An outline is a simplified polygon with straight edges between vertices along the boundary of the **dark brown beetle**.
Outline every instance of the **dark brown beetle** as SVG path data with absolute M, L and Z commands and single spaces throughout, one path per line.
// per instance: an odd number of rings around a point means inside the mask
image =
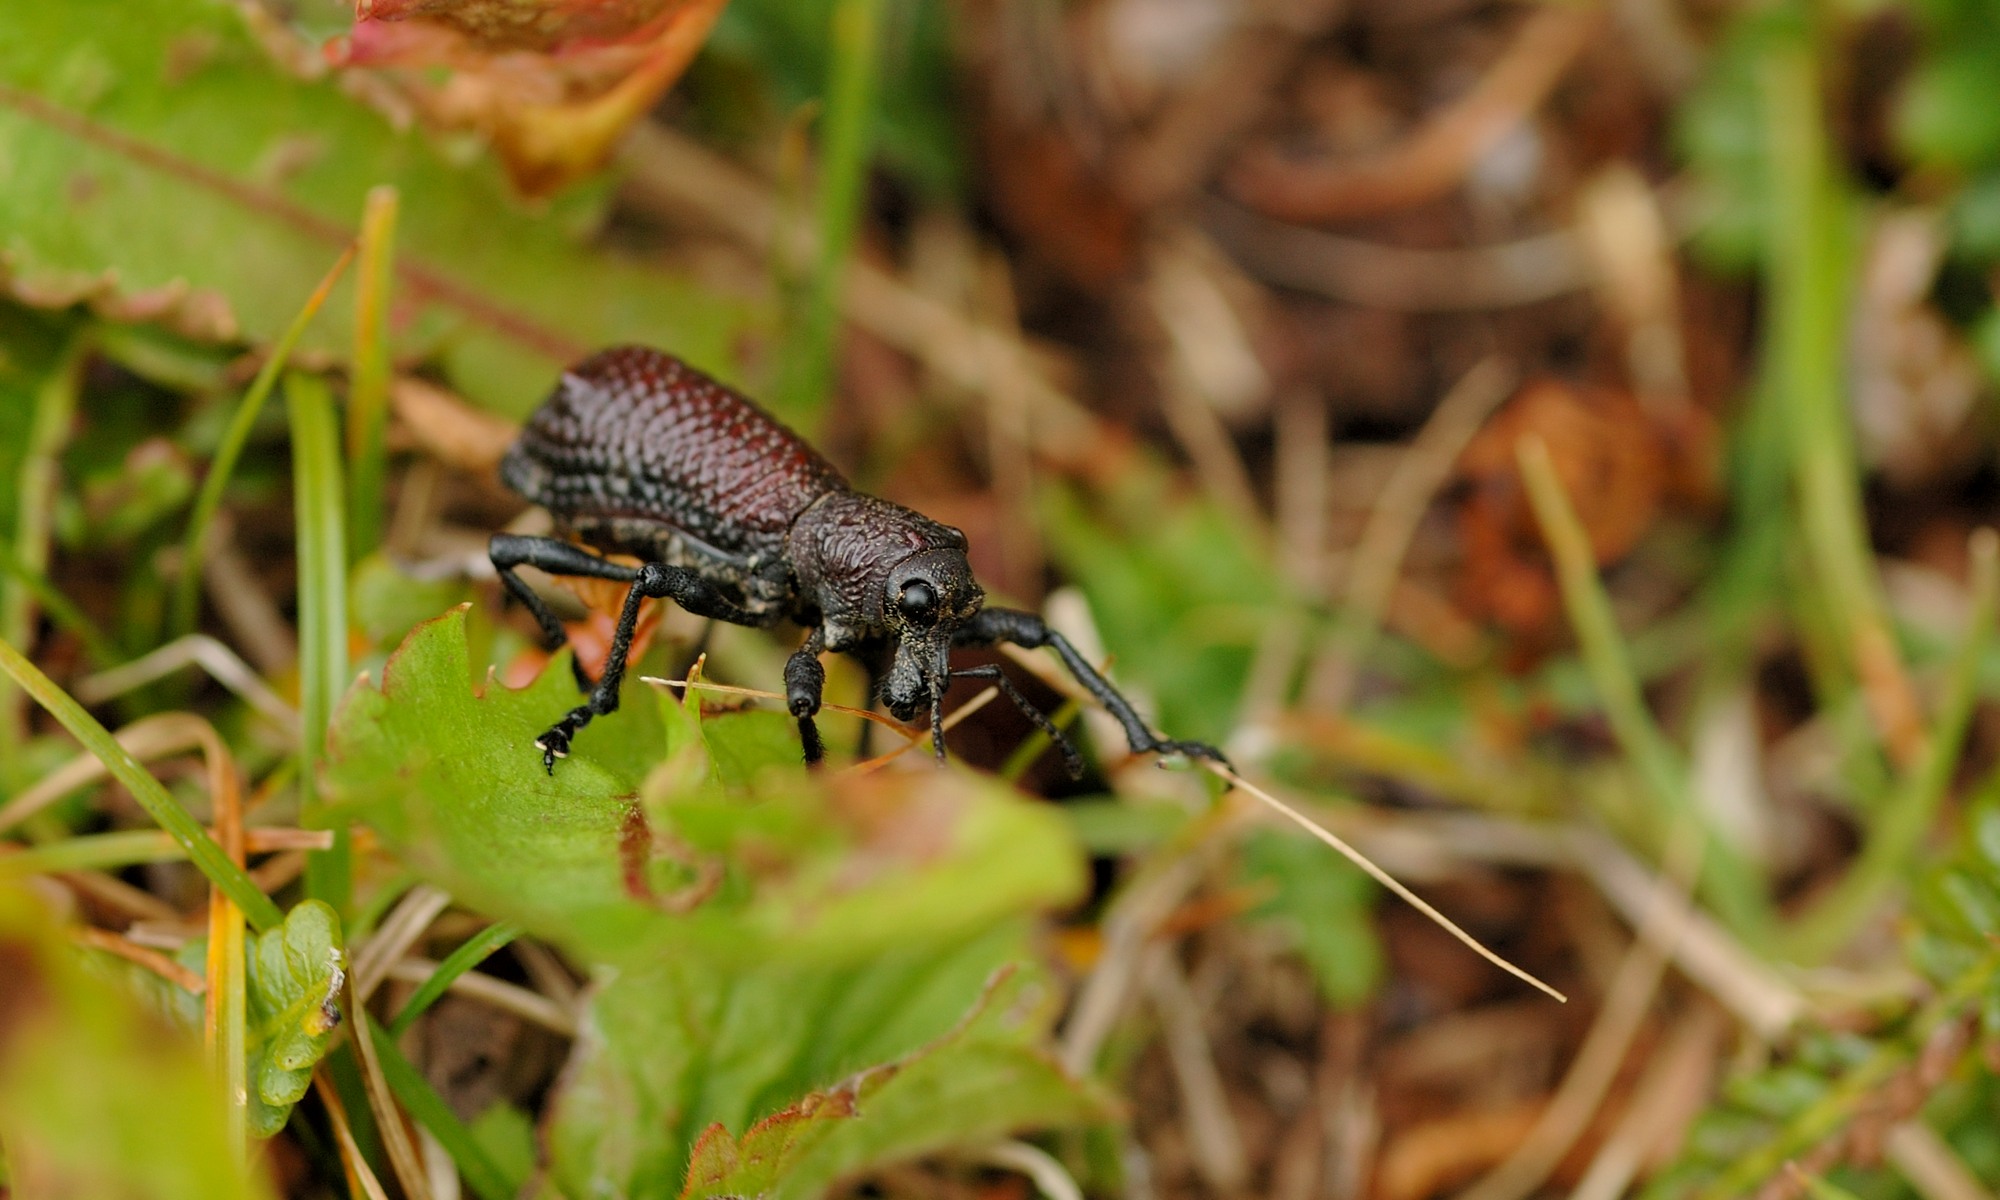
M 489 554 L 505 587 L 534 613 L 552 651 L 566 640 L 560 621 L 514 571 L 523 564 L 557 575 L 600 578 L 630 584 L 603 677 L 593 683 L 577 668 L 587 698 L 535 741 L 549 771 L 592 717 L 614 711 L 642 600 L 667 596 L 693 614 L 761 628 L 791 620 L 809 631 L 784 670 L 789 710 L 797 718 L 807 763 L 818 763 L 825 752 L 813 718 L 821 706 L 824 651 L 853 653 L 880 675 L 880 695 L 891 714 L 906 722 L 928 706 L 935 753 L 944 759 L 942 701 L 951 678 L 977 678 L 992 682 L 1059 746 L 1073 776 L 1083 771 L 1078 753 L 994 665 L 953 672 L 948 662 L 952 648 L 1002 643 L 1053 648 L 1082 685 L 1120 721 L 1132 750 L 1224 759 L 1210 745 L 1158 738 L 1128 703 L 1062 636 L 1029 612 L 988 607 L 967 562 L 965 535 L 902 506 L 854 491 L 829 463 L 753 402 L 665 353 L 636 346 L 602 351 L 567 371 L 501 463 L 502 479 L 517 492 L 552 512 L 560 532 L 597 550 L 640 558 L 637 568 L 613 562 L 569 540 L 504 534 L 492 537 Z

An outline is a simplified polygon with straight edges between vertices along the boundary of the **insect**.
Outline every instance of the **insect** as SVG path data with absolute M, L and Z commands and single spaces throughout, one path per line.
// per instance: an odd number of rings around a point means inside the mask
M 554 575 L 605 579 L 629 585 L 603 675 L 595 681 L 575 667 L 585 699 L 535 740 L 549 773 L 591 719 L 614 711 L 641 606 L 646 598 L 669 598 L 695 615 L 766 629 L 790 620 L 808 632 L 783 669 L 787 704 L 799 727 L 806 763 L 819 764 L 825 750 L 814 719 L 822 704 L 825 651 L 850 653 L 868 665 L 888 712 L 906 722 L 928 706 L 934 753 L 944 760 L 942 701 L 952 678 L 988 680 L 1057 744 L 1073 777 L 1084 769 L 1078 752 L 995 665 L 952 670 L 954 648 L 1005 643 L 1053 649 L 1076 679 L 1119 721 L 1132 750 L 1225 760 L 1211 745 L 1162 738 L 1151 732 L 1127 700 L 1063 637 L 1030 612 L 984 606 L 984 592 L 971 574 L 963 533 L 892 502 L 856 491 L 816 452 L 752 401 L 664 352 L 628 345 L 603 351 L 567 370 L 501 462 L 502 479 L 511 489 L 548 510 L 567 539 L 501 534 L 490 539 L 489 554 L 505 588 L 531 611 L 552 651 L 566 641 L 562 624 L 515 570 L 527 564 Z M 636 556 L 638 567 L 613 561 L 597 552 Z

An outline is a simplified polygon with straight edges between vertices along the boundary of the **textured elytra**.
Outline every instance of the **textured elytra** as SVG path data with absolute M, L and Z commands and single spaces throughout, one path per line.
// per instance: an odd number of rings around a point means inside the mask
M 838 471 L 799 437 L 744 396 L 669 355 L 643 347 L 618 347 L 599 353 L 568 370 L 547 402 L 532 417 L 501 467 L 504 480 L 525 497 L 546 507 L 568 530 L 624 518 L 664 522 L 722 551 L 747 557 L 777 555 L 794 520 L 822 496 L 848 487 Z

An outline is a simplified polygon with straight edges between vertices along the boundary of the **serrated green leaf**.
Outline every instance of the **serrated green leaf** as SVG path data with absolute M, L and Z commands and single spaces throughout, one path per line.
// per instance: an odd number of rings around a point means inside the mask
M 868 1167 L 965 1142 L 992 1139 L 1024 1129 L 1055 1128 L 1106 1119 L 1114 1107 L 1101 1093 L 1068 1075 L 1038 1044 L 1052 1020 L 1058 997 L 1048 981 L 1021 970 L 1005 970 L 996 977 L 959 1027 L 911 1055 L 858 1072 L 827 1091 L 815 1092 L 733 1136 L 724 1124 L 709 1124 L 693 1148 L 682 1198 L 819 1196 L 834 1181 Z
M 334 723 L 329 785 L 342 811 L 373 826 L 385 847 L 463 902 L 557 941 L 597 968 L 598 982 L 549 1138 L 561 1184 L 571 1193 L 669 1197 L 680 1191 L 689 1145 L 712 1123 L 737 1131 L 867 1067 L 900 1060 L 953 1029 L 997 970 L 1030 958 L 1028 915 L 1081 894 L 1082 858 L 1061 817 L 965 770 L 887 772 L 860 778 L 806 773 L 782 713 L 702 714 L 700 701 L 629 683 L 620 712 L 593 721 L 551 778 L 531 740 L 576 700 L 573 679 L 560 657 L 528 689 L 472 688 L 463 609 L 417 628 L 385 667 L 383 685 L 358 684 Z M 967 1097 L 945 1113 L 915 1112 L 834 1140 L 829 1167 L 927 1139 L 974 1136 L 995 1127 L 995 1111 Z M 1028 1050 L 1006 1052 L 989 1068 L 967 1049 L 961 1064 L 968 1078 L 1036 1080 Z M 1027 1048 L 1047 1033 L 1043 1020 L 1007 1025 Z
M 54 919 L 17 886 L 0 884 L 0 1144 L 5 1144 L 7 1185 L 20 1197 L 119 1197 L 125 1200 L 246 1200 L 269 1192 L 231 1151 L 225 1130 L 223 1089 L 205 1068 L 198 1032 L 164 1022 L 113 982 L 91 976 L 58 931 Z
M 344 702 L 331 735 L 329 787 L 341 812 L 375 827 L 383 843 L 423 876 L 490 915 L 512 920 L 599 963 L 639 964 L 671 951 L 745 963 L 772 957 L 851 964 L 890 946 L 950 935 L 1077 894 L 1084 880 L 1078 850 L 1059 817 L 982 778 L 960 770 L 823 779 L 807 776 L 794 744 L 776 741 L 769 714 L 730 714 L 702 719 L 691 742 L 688 711 L 667 695 L 628 681 L 622 708 L 586 727 L 553 775 L 545 773 L 533 740 L 577 700 L 567 661 L 559 656 L 530 687 L 516 691 L 491 682 L 474 692 L 462 608 L 416 629 L 384 669 L 382 686 L 359 684 Z M 672 755 L 663 713 L 679 731 Z
M 282 925 L 256 937 L 246 958 L 247 1036 L 250 1129 L 260 1137 L 270 1137 L 283 1127 L 291 1110 L 309 1088 L 314 1067 L 327 1052 L 341 1020 L 339 997 L 345 975 L 345 959 L 337 915 L 325 903 L 306 899 L 291 910 Z
M 462 392 L 500 411 L 520 415 L 543 393 L 560 365 L 601 344 L 631 340 L 659 343 L 708 368 L 726 371 L 745 310 L 675 277 L 580 248 L 572 234 L 594 221 L 595 200 L 579 195 L 539 210 L 513 198 L 492 161 L 453 162 L 442 145 L 417 129 L 398 129 L 332 78 L 301 80 L 276 67 L 247 32 L 240 6 L 219 0 L 77 0 L 11 8 L 0 44 L 0 276 L 18 297 L 53 306 L 88 298 L 116 316 L 163 319 L 206 338 L 272 339 L 356 228 L 369 187 L 391 183 L 402 198 L 395 332 L 397 356 L 436 354 Z M 348 283 L 306 337 L 306 350 L 341 354 L 352 340 Z
M 550 1134 L 556 1174 L 566 1193 L 669 1197 L 679 1193 L 816 1195 L 835 1177 L 882 1161 L 1028 1128 L 1049 1128 L 1102 1118 L 1110 1108 L 1101 1091 L 1066 1077 L 1043 1050 L 1056 992 L 1038 968 L 1018 964 L 1027 952 L 1025 922 L 1012 922 L 945 948 L 887 953 L 858 968 L 833 970 L 775 963 L 733 972 L 669 962 L 617 976 L 595 997 L 586 1029 L 586 1050 L 573 1065 Z M 1007 975 L 1004 985 L 988 990 L 996 971 Z M 696 1180 L 687 1176 L 691 1156 L 699 1161 Z M 814 1127 L 839 1116 L 839 1128 Z

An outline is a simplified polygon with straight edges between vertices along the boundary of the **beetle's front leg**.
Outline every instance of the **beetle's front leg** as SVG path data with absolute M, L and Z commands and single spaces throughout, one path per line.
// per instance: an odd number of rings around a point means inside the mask
M 815 627 L 809 633 L 805 641 L 789 658 L 784 669 L 788 708 L 798 724 L 806 764 L 812 768 L 820 767 L 824 757 L 824 746 L 814 719 L 822 704 L 825 670 L 819 657 L 825 648 L 824 628 Z
M 1127 699 L 1087 661 L 1063 635 L 1048 626 L 1039 616 L 1024 611 L 990 607 L 984 608 L 955 632 L 954 644 L 972 646 L 1010 643 L 1029 648 L 1049 647 L 1055 651 L 1078 682 L 1119 721 L 1133 753 L 1181 754 L 1229 765 L 1221 751 L 1203 742 L 1163 739 L 1150 730 Z
M 619 693 L 641 606 L 647 598 L 670 598 L 692 614 L 744 624 L 755 624 L 755 620 L 705 579 L 687 569 L 649 562 L 637 568 L 619 568 L 631 571 L 631 586 L 620 614 L 603 675 L 591 689 L 584 704 L 575 707 L 534 742 L 543 753 L 545 768 L 552 774 L 555 760 L 566 757 L 573 737 L 595 717 L 615 711 L 619 704 Z

